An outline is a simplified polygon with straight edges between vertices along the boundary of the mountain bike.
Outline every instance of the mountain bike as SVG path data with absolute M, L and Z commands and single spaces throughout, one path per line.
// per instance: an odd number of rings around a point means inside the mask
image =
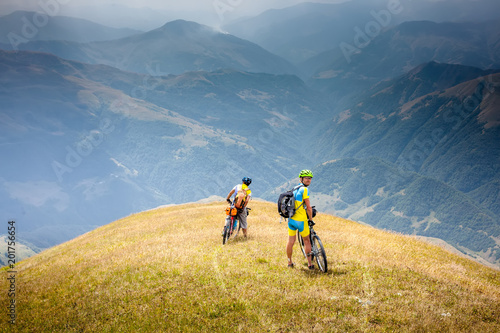
M 223 245 L 227 243 L 228 241 L 237 237 L 241 228 L 241 226 L 238 220 L 236 215 L 227 214 L 229 215 L 226 218 L 224 228 L 222 233 L 223 239 Z M 251 209 L 252 208 L 246 207 L 247 216 L 248 216 Z M 230 207 L 227 209 L 234 209 L 236 210 L 233 203 L 231 203 Z
M 230 239 L 234 239 L 238 234 L 241 227 L 237 218 L 236 215 L 228 215 L 225 220 L 225 223 L 224 228 L 222 233 L 223 239 L 223 245 L 227 243 Z M 236 209 L 232 203 L 229 209 Z
M 312 221 L 309 221 L 309 226 L 310 232 L 309 237 L 311 245 L 311 257 L 315 258 L 319 268 L 322 272 L 326 273 L 328 268 L 326 254 L 322 243 L 319 237 L 315 231 L 313 227 L 316 224 Z M 307 252 L 306 254 L 303 238 L 298 231 L 298 241 L 300 245 L 303 255 L 307 260 Z

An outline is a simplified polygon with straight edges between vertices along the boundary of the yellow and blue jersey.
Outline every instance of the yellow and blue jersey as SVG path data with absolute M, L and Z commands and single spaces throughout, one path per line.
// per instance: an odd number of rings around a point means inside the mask
M 290 218 L 296 221 L 298 221 L 307 222 L 308 220 L 306 209 L 306 207 L 304 203 L 304 200 L 309 198 L 309 195 L 308 188 L 304 186 L 302 186 L 293 191 L 295 198 L 295 210 L 296 208 L 295 214 Z

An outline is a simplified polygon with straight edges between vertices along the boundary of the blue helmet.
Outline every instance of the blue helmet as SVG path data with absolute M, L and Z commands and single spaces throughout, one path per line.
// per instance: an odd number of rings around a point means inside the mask
M 242 180 L 243 183 L 247 185 L 247 186 L 251 184 L 252 180 L 252 179 L 248 177 L 244 177 Z

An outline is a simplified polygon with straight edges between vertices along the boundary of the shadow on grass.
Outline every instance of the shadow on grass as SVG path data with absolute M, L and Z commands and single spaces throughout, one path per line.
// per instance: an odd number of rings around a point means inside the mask
M 246 237 L 242 235 L 244 234 L 238 234 L 236 237 L 229 240 L 229 243 L 243 243 L 248 242 L 251 238 L 250 236 Z
M 323 275 L 335 277 L 336 276 L 341 276 L 347 274 L 348 274 L 348 270 L 344 268 L 340 268 L 336 267 L 333 268 L 329 267 L 326 273 L 322 272 L 318 267 L 316 263 L 315 265 L 315 269 L 313 270 L 309 270 L 308 267 L 307 263 L 304 263 L 302 268 L 300 269 L 306 274 L 312 277 L 318 276 L 325 276 Z

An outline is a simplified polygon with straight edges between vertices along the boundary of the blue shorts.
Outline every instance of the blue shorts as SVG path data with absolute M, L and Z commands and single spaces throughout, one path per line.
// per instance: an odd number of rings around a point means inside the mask
M 302 237 L 306 237 L 308 236 L 310 232 L 308 223 L 307 223 L 303 221 L 297 221 L 292 219 L 288 219 L 288 232 L 289 236 L 295 236 L 298 229 Z

